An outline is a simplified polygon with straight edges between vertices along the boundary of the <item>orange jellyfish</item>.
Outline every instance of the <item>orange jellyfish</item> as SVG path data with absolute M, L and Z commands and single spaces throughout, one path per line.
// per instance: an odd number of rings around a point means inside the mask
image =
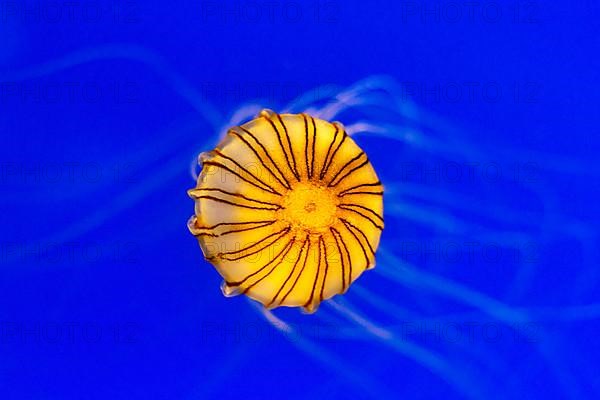
M 307 114 L 279 114 L 264 109 L 255 119 L 240 126 L 231 128 L 214 150 L 201 154 L 202 169 L 195 187 L 187 192 L 195 201 L 195 214 L 188 222 L 189 229 L 197 238 L 206 259 L 211 262 L 223 278 L 222 291 L 227 296 L 244 294 L 270 308 L 281 306 L 301 307 L 308 312 L 314 312 L 322 301 L 346 291 L 364 270 L 375 267 L 375 254 L 383 227 L 383 188 L 367 156 L 346 132 L 342 124 L 312 117 Z

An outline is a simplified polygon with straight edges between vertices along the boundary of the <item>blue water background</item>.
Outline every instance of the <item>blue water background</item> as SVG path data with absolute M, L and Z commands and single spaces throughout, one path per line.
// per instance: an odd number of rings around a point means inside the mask
M 598 373 L 600 314 L 598 256 L 600 119 L 598 5 L 594 2 L 502 2 L 362 1 L 88 1 L 76 2 L 0 1 L 0 151 L 2 163 L 0 297 L 0 397 L 6 399 L 245 399 L 494 398 L 594 399 L 600 396 Z M 274 312 L 300 332 L 290 336 L 275 329 L 246 299 L 222 297 L 219 276 L 206 261 L 185 225 L 194 208 L 185 191 L 194 185 L 188 167 L 196 155 L 214 145 L 219 128 L 242 103 L 251 102 L 277 110 L 298 95 L 320 85 L 348 86 L 372 75 L 387 76 L 404 88 L 401 93 L 422 121 L 412 128 L 443 140 L 453 153 L 437 160 L 444 149 L 413 150 L 397 141 L 367 137 L 360 139 L 387 187 L 401 189 L 408 183 L 408 194 L 390 191 L 385 210 L 408 203 L 413 219 L 387 215 L 382 247 L 386 252 L 376 268 L 399 271 L 396 257 L 404 255 L 420 274 L 403 283 L 368 271 L 355 285 L 387 302 L 382 308 L 351 291 L 345 305 L 378 328 L 395 331 L 393 339 L 370 331 L 332 306 L 324 306 L 314 317 L 287 310 Z M 401 254 L 405 243 L 447 244 L 451 235 L 464 253 L 466 240 L 494 244 L 502 238 L 518 241 L 509 231 L 525 231 L 533 259 L 476 259 L 462 262 L 424 252 Z M 501 178 L 480 175 L 472 180 L 438 177 L 432 168 L 447 168 L 461 148 L 463 174 L 466 160 L 501 170 Z M 440 330 L 457 328 L 447 321 L 478 326 L 471 341 L 462 329 L 458 338 Z M 409 193 L 413 188 L 442 190 L 431 195 L 435 205 L 425 205 Z M 469 236 L 439 234 L 440 230 L 464 227 Z M 495 219 L 498 214 L 511 220 L 510 228 Z M 473 201 L 458 201 L 449 193 L 458 193 Z M 486 230 L 471 230 L 471 224 L 485 224 Z M 425 318 L 424 332 L 415 324 Z M 472 217 L 470 207 L 483 211 Z

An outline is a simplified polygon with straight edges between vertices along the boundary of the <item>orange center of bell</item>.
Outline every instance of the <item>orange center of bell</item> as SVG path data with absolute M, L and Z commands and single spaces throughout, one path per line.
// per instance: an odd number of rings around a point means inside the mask
M 283 197 L 282 201 L 283 209 L 279 211 L 281 219 L 289 223 L 293 228 L 308 231 L 311 233 L 320 233 L 335 223 L 336 214 L 338 201 L 337 197 L 333 191 L 325 187 L 312 183 L 301 182 L 294 185 Z

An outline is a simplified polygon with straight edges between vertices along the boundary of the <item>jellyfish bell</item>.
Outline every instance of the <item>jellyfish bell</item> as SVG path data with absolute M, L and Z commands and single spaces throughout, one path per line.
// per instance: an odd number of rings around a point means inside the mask
M 279 114 L 263 109 L 256 118 L 240 126 L 231 128 L 215 149 L 201 155 L 202 170 L 198 177 L 196 187 L 187 192 L 195 201 L 195 215 L 189 220 L 188 227 L 197 238 L 206 259 L 211 262 L 223 278 L 222 292 L 227 296 L 244 294 L 270 308 L 281 306 L 299 307 L 313 313 L 321 302 L 347 290 L 363 271 L 375 267 L 375 255 L 383 228 L 383 188 L 366 154 L 349 136 L 341 123 L 327 121 L 304 114 Z

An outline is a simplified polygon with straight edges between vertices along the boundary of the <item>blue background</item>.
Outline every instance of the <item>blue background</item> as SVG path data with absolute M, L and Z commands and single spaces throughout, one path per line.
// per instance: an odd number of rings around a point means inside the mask
M 0 397 L 17 399 L 392 398 L 555 398 L 592 399 L 600 396 L 598 331 L 600 313 L 598 257 L 600 117 L 598 7 L 595 2 L 478 2 L 473 10 L 461 2 L 399 1 L 358 2 L 350 1 L 110 1 L 52 2 L 0 1 L 0 151 L 2 163 L 0 297 Z M 386 197 L 386 223 L 378 269 L 400 273 L 404 282 L 368 271 L 344 298 L 309 317 L 287 309 L 274 312 L 296 328 L 291 336 L 276 330 L 246 299 L 222 297 L 219 276 L 205 260 L 185 225 L 194 208 L 185 191 L 194 184 L 188 168 L 197 153 L 214 146 L 219 128 L 242 103 L 250 101 L 276 109 L 316 85 L 347 85 L 380 73 L 413 90 L 410 96 L 426 120 L 412 127 L 426 136 L 445 137 L 451 152 L 442 159 L 454 160 L 453 152 L 472 146 L 487 156 L 478 158 L 469 151 L 463 159 L 500 166 L 505 173 L 516 166 L 535 166 L 530 181 L 477 179 L 469 183 L 399 175 L 406 161 L 425 169 L 441 165 L 435 150 L 425 157 L 396 141 L 365 136 L 361 141 L 390 192 Z M 499 240 L 514 231 L 524 232 L 535 248 L 535 259 L 454 261 L 425 254 L 409 254 L 412 270 L 403 272 L 397 264 L 404 244 L 412 240 Z M 448 321 L 488 327 L 469 340 L 441 334 Z M 435 190 L 428 207 L 411 198 L 410 187 Z M 430 125 L 429 114 L 449 122 Z M 339 312 L 340 303 L 361 316 Z M 418 322 L 425 321 L 425 332 L 414 333 Z M 471 200 L 461 201 L 447 193 L 461 193 Z M 495 222 L 497 215 L 511 220 L 510 224 Z M 369 323 L 396 336 L 387 337 Z

